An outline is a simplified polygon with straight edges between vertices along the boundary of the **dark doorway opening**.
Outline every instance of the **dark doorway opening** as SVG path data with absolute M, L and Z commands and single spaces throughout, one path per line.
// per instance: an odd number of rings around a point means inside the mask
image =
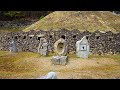
M 42 37 L 38 37 L 39 42 L 41 38 Z
M 23 36 L 23 39 L 26 39 L 26 36 Z
M 30 37 L 31 40 L 33 37 Z
M 8 36 L 8 41 L 10 39 Z
M 113 38 L 109 37 L 109 41 L 112 41 L 112 39 Z
M 100 39 L 100 36 L 96 36 L 96 39 Z
M 16 37 L 15 35 L 15 39 L 18 39 L 17 35 Z
M 61 38 L 65 39 L 65 35 L 62 35 Z
M 50 35 L 49 38 L 52 38 L 52 35 Z
M 74 35 L 73 37 L 75 40 L 76 36 L 76 35 Z
M 89 38 L 89 36 L 86 36 L 87 41 Z

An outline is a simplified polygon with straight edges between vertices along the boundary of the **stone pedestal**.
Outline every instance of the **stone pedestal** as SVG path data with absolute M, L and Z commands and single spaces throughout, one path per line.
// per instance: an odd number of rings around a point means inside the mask
M 52 63 L 55 65 L 66 65 L 68 61 L 68 56 L 53 56 L 52 59 Z

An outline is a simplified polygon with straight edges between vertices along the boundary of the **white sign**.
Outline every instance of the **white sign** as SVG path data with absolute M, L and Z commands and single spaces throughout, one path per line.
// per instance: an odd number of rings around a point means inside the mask
M 83 51 L 87 51 L 87 45 L 80 45 L 80 50 Z

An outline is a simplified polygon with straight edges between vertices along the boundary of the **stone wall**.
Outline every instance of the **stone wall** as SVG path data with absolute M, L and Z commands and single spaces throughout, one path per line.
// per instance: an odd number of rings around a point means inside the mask
M 48 42 L 49 45 L 48 48 L 50 52 L 53 52 L 54 48 L 54 43 L 61 38 L 64 38 L 66 41 L 68 45 L 68 53 L 75 53 L 76 48 L 75 46 L 76 42 L 82 38 L 84 36 L 86 36 L 90 45 L 90 52 L 93 54 L 115 54 L 120 53 L 120 32 L 116 33 L 108 32 L 102 33 L 99 31 L 91 32 L 87 31 L 81 32 L 78 30 L 72 30 L 70 31 L 65 29 L 61 29 L 57 31 L 49 30 L 50 31 L 45 31 L 41 30 L 37 31 L 32 30 L 28 32 L 18 31 L 20 32 L 13 32 L 4 34 L 0 34 L 0 50 L 7 50 L 8 52 L 10 43 L 13 39 L 16 42 L 17 48 L 20 53 L 21 51 L 28 52 L 37 52 L 37 49 L 39 44 L 40 38 L 45 37 Z

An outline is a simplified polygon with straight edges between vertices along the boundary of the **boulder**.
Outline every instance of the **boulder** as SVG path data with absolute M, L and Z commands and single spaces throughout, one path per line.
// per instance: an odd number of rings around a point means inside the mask
M 57 76 L 55 72 L 49 72 L 48 74 L 39 78 L 40 79 L 57 79 Z

